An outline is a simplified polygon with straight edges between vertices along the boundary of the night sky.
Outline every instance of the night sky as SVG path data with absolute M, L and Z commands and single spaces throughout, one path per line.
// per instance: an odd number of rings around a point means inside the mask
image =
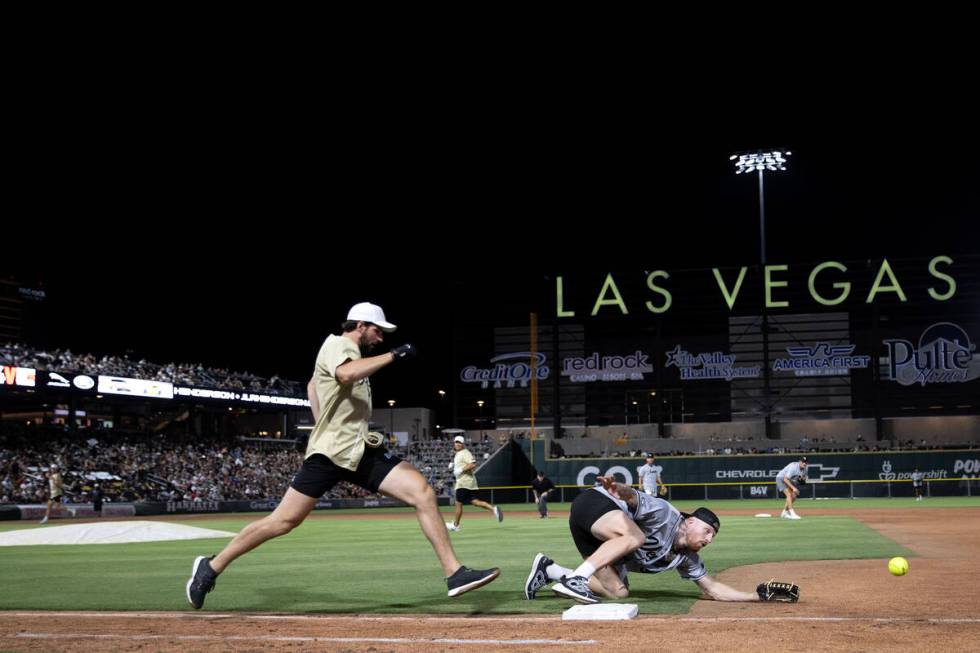
M 613 133 L 593 139 L 565 139 L 558 133 L 524 141 L 486 133 L 471 143 L 442 143 L 432 151 L 421 136 L 386 142 L 383 137 L 323 158 L 281 156 L 274 144 L 254 152 L 221 138 L 176 167 L 169 157 L 145 167 L 117 165 L 111 180 L 87 171 L 55 188 L 49 209 L 70 217 L 55 227 L 44 219 L 5 226 L 7 267 L 0 272 L 47 293 L 30 326 L 29 339 L 50 347 L 70 347 L 74 352 L 125 353 L 157 362 L 190 361 L 306 381 L 322 339 L 337 329 L 351 303 L 378 302 L 399 328 L 389 343 L 415 342 L 422 357 L 376 376 L 376 398 L 395 395 L 409 404 L 426 405 L 442 383 L 448 350 L 447 313 L 460 295 L 492 314 L 496 298 L 526 291 L 532 280 L 589 268 L 598 271 L 670 269 L 757 264 L 759 256 L 759 225 L 756 175 L 735 175 L 729 154 L 761 148 L 790 148 L 788 172 L 766 174 L 767 251 L 770 264 L 965 254 L 980 252 L 980 170 L 971 134 L 950 126 L 897 139 L 892 133 L 795 137 L 791 134 L 690 140 L 684 132 L 662 137 Z

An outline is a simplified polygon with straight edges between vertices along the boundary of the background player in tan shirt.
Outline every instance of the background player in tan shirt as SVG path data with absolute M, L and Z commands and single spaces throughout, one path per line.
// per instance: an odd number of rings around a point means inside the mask
M 504 517 L 499 507 L 486 502 L 476 497 L 479 487 L 474 473 L 477 466 L 476 462 L 471 452 L 465 448 L 465 438 L 460 435 L 455 437 L 453 445 L 455 453 L 452 465 L 454 475 L 456 479 L 455 490 L 456 505 L 454 522 L 446 522 L 446 528 L 451 531 L 459 531 L 464 505 L 473 505 L 492 512 L 500 523 Z

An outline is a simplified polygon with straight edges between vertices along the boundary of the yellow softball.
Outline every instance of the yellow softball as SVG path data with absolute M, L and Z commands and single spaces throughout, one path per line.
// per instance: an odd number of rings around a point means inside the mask
M 903 557 L 895 557 L 888 561 L 888 568 L 891 574 L 898 576 L 902 576 L 908 573 L 909 569 L 909 562 Z

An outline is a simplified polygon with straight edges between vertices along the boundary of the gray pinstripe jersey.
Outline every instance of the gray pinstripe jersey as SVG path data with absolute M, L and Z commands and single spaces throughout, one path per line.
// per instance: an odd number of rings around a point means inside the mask
M 678 510 L 665 500 L 637 492 L 637 507 L 635 512 L 629 510 L 627 504 L 614 498 L 601 488 L 594 488 L 607 496 L 631 516 L 646 536 L 646 542 L 628 558 L 616 565 L 621 577 L 626 570 L 644 573 L 658 573 L 676 568 L 681 577 L 692 580 L 698 580 L 707 574 L 705 566 L 699 555 L 692 552 L 673 552 L 673 543 L 683 518 Z
M 642 486 L 645 491 L 656 491 L 658 486 L 659 481 L 662 474 L 662 467 L 658 465 L 649 465 L 645 464 L 637 470 L 642 480 Z
M 781 480 L 784 479 L 789 478 L 792 482 L 801 477 L 806 479 L 806 472 L 801 469 L 799 461 L 793 462 L 785 466 L 777 475 L 777 479 Z

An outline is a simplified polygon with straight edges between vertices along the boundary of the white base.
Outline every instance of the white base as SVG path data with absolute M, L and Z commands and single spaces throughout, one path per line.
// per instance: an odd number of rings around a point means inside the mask
M 577 605 L 564 611 L 562 616 L 562 620 L 624 620 L 636 618 L 638 611 L 638 606 L 634 604 L 601 603 L 589 605 Z
M 755 517 L 760 518 L 771 518 L 772 515 L 769 513 L 760 513 L 755 515 Z

